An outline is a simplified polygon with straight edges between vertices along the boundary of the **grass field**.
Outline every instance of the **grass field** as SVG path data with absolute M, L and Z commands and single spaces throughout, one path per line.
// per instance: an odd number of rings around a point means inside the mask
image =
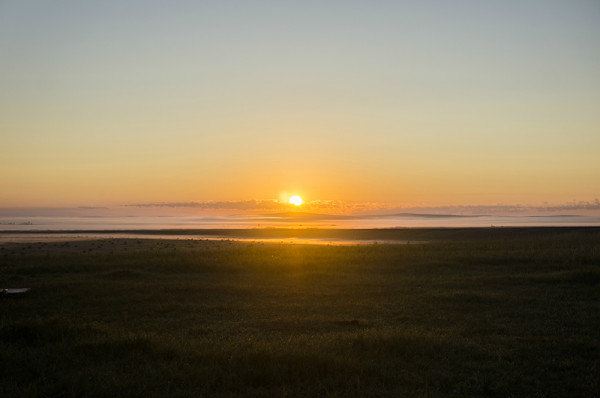
M 17 298 L 0 298 L 0 391 L 5 397 L 30 396 L 293 396 L 450 396 L 597 397 L 600 390 L 600 229 L 556 229 L 501 230 L 405 230 L 396 232 L 401 239 L 429 241 L 422 244 L 400 245 L 334 246 L 132 239 L 37 243 L 7 243 L 0 245 L 0 287 L 32 287 L 27 295 Z

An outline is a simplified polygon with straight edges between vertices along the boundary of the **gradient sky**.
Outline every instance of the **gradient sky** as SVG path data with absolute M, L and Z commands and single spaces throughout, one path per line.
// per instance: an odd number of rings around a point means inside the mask
M 415 205 L 565 202 L 572 200 L 592 200 L 600 196 L 600 1 L 578 1 L 284 1 L 0 1 L 0 206 L 59 206 L 170 201 L 276 199 L 281 191 L 300 193 L 308 199 L 371 201 Z

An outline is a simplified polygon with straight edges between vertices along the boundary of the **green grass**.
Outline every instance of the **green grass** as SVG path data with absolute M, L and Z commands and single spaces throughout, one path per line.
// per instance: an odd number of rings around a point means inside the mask
M 299 396 L 549 396 L 598 396 L 600 365 L 600 232 L 596 229 L 520 230 L 514 234 L 472 229 L 466 233 L 430 231 L 430 243 L 410 245 L 322 246 L 219 242 L 113 239 L 96 241 L 6 244 L 0 245 L 0 287 L 32 287 L 25 297 L 0 299 L 0 391 L 3 396 Z M 414 240 L 427 240 L 427 233 L 416 229 Z

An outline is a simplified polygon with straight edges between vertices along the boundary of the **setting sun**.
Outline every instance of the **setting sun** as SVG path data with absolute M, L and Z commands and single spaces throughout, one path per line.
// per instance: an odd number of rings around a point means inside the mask
M 289 199 L 289 203 L 295 206 L 299 206 L 303 204 L 304 202 L 302 198 L 300 196 L 296 195 L 292 195 Z

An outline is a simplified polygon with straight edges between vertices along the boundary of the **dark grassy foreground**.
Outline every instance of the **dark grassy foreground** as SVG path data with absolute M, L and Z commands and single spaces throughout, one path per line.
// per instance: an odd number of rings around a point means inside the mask
M 419 245 L 386 245 L 342 247 L 188 241 L 120 240 L 0 245 L 0 287 L 33 287 L 25 298 L 0 298 L 0 391 L 3 396 L 213 396 L 217 395 L 440 396 L 598 396 L 600 367 L 600 231 L 592 229 L 554 229 L 493 236 L 486 230 Z

